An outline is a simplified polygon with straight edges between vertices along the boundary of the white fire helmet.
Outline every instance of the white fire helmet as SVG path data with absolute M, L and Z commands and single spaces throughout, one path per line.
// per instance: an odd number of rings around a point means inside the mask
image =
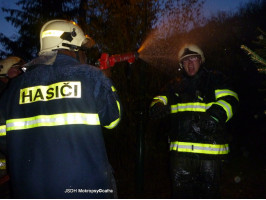
M 185 44 L 180 50 L 178 54 L 178 61 L 180 65 L 182 61 L 185 58 L 193 55 L 200 56 L 201 58 L 202 63 L 204 63 L 205 59 L 204 55 L 202 51 L 197 45 L 193 44 Z
M 13 56 L 9 56 L 11 57 L 7 57 L 7 58 L 0 61 L 0 77 L 4 77 L 2 76 L 6 77 L 10 68 L 13 67 L 15 67 L 17 63 L 18 65 L 22 60 L 21 58 Z
M 48 52 L 59 49 L 65 49 L 70 50 L 77 51 L 80 49 L 86 49 L 91 47 L 95 44 L 93 39 L 86 35 L 85 36 L 83 30 L 74 22 L 65 20 L 57 19 L 55 20 L 51 20 L 44 24 L 41 30 L 40 35 L 40 50 L 39 55 L 45 52 Z

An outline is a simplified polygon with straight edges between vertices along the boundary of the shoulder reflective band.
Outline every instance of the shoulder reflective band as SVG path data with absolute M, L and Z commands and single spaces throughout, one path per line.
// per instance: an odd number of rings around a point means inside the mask
M 215 104 L 222 107 L 225 111 L 227 116 L 227 118 L 226 122 L 230 119 L 231 119 L 233 115 L 232 108 L 230 104 L 223 100 L 220 100 L 214 103 Z
M 81 98 L 81 82 L 77 81 L 71 81 L 69 82 L 60 82 L 45 86 L 42 85 L 38 86 L 31 87 L 25 88 L 20 90 L 20 97 L 19 104 L 34 103 L 32 102 L 43 101 L 47 101 L 56 99 L 71 98 Z
M 98 114 L 94 114 L 76 113 L 67 113 L 65 114 L 45 115 L 41 115 L 27 118 L 15 119 L 11 119 L 6 121 L 6 129 L 7 131 L 18 130 L 28 129 L 37 127 L 48 126 L 70 125 L 76 124 L 93 125 L 100 125 L 100 122 Z
M 230 90 L 226 89 L 218 89 L 220 90 L 215 90 L 215 95 L 216 99 L 226 96 L 231 96 L 235 97 L 239 102 L 239 99 L 237 93 L 234 92 Z
M 208 103 L 208 104 L 197 102 L 193 102 L 191 103 L 179 103 L 175 105 L 171 105 L 171 113 L 183 112 L 187 111 L 198 112 L 206 112 L 207 109 L 210 108 L 213 103 Z
M 0 159 L 0 170 L 5 170 L 6 168 L 6 160 L 4 159 Z
M 168 101 L 167 97 L 165 96 L 157 96 L 155 97 L 154 97 L 152 102 L 150 106 L 151 107 L 157 103 L 159 102 L 165 104 L 163 105 L 167 105 Z
M 64 32 L 65 31 L 55 30 L 48 30 L 43 32 L 42 31 L 42 35 L 41 38 L 50 37 L 60 37 Z
M 6 134 L 6 125 L 1 125 L 0 128 L 0 136 L 5 136 Z
M 228 154 L 229 152 L 229 145 L 227 144 L 208 144 L 196 143 L 182 142 L 174 141 L 176 142 L 171 142 L 170 147 L 170 151 L 175 150 L 173 151 L 184 152 L 193 153 L 210 154 Z
M 111 129 L 117 126 L 118 123 L 120 122 L 121 116 L 120 103 L 117 101 L 116 101 L 119 112 L 119 118 L 118 118 L 110 124 L 106 126 L 104 126 L 105 128 L 110 129 Z

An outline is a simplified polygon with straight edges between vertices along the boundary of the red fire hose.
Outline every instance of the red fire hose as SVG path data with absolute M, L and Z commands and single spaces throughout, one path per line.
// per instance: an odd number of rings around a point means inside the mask
M 115 64 L 115 63 L 119 62 L 126 61 L 130 64 L 134 63 L 136 58 L 138 57 L 138 53 L 130 52 L 131 53 L 118 54 L 110 56 L 106 53 L 102 53 L 101 57 L 98 61 L 96 65 L 98 65 L 99 66 L 101 70 L 108 69 L 109 67 L 113 67 Z

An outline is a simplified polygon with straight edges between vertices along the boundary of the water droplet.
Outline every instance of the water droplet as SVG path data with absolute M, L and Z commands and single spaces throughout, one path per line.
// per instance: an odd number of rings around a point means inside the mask
M 239 183 L 241 180 L 242 179 L 238 176 L 237 175 L 234 179 L 235 183 Z

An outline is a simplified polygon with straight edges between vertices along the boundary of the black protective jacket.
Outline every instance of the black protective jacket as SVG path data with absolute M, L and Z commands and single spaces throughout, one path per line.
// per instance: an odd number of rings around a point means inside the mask
M 109 198 L 113 197 L 114 192 L 112 171 L 108 161 L 101 127 L 114 128 L 120 120 L 120 104 L 114 87 L 109 79 L 98 69 L 92 66 L 80 64 L 76 59 L 62 54 L 58 54 L 54 63 L 48 65 L 40 64 L 34 65 L 24 74 L 14 79 L 0 100 L 0 114 L 6 125 L 6 135 L 3 134 L 4 126 L 2 126 L 1 138 L 7 138 L 7 158 L 13 198 Z
M 220 158 L 229 153 L 229 148 L 227 143 L 225 131 L 225 124 L 232 118 L 238 107 L 238 96 L 232 87 L 228 78 L 227 78 L 221 73 L 213 71 L 208 71 L 204 68 L 200 68 L 199 72 L 193 77 L 189 77 L 184 75 L 181 79 L 177 79 L 173 81 L 164 88 L 162 93 L 154 98 L 151 107 L 155 106 L 157 103 L 161 103 L 169 107 L 170 114 L 167 116 L 170 118 L 168 126 L 170 131 L 170 150 L 179 152 L 183 156 L 187 156 L 207 158 Z M 212 124 L 208 122 L 212 120 Z

